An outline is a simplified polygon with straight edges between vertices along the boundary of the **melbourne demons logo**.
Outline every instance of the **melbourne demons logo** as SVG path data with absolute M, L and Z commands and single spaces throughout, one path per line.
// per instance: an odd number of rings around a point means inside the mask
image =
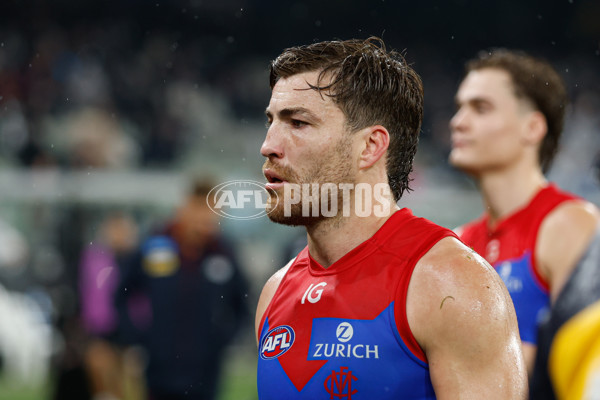
M 341 367 L 339 372 L 333 371 L 324 382 L 325 389 L 330 396 L 330 399 L 338 398 L 339 399 L 345 398 L 351 400 L 353 395 L 357 393 L 358 389 L 353 389 L 352 385 L 353 381 L 357 381 L 359 379 L 351 373 L 353 371 L 349 371 L 347 367 Z
M 295 335 L 294 331 L 290 326 L 282 325 L 270 330 L 265 336 L 261 344 L 260 355 L 265 360 L 277 358 L 289 350 L 293 346 Z

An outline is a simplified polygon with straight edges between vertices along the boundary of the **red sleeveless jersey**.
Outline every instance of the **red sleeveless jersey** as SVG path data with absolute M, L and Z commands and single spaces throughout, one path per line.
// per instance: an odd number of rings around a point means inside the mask
M 406 316 L 406 298 L 410 279 L 417 261 L 442 238 L 455 235 L 450 231 L 422 218 L 415 217 L 409 209 L 402 209 L 393 214 L 375 234 L 326 269 L 312 259 L 307 248 L 300 252 L 282 280 L 261 321 L 258 369 L 258 390 L 260 399 L 356 399 L 435 399 L 425 355 L 411 333 Z
M 548 284 L 538 272 L 535 256 L 535 248 L 539 229 L 543 221 L 550 212 L 565 201 L 570 201 L 578 198 L 572 194 L 560 191 L 553 183 L 538 192 L 528 205 L 503 219 L 497 225 L 494 229 L 489 229 L 489 218 L 487 214 L 461 228 L 460 237 L 462 241 L 486 259 L 497 271 L 505 283 L 511 295 L 516 311 L 521 339 L 532 344 L 537 344 L 537 328 L 539 320 L 545 315 L 549 306 Z

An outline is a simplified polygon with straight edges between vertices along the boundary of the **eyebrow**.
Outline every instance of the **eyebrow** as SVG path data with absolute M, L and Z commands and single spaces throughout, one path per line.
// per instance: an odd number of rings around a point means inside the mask
M 277 112 L 277 115 L 282 119 L 288 119 L 296 115 L 303 115 L 314 121 L 318 123 L 322 122 L 321 118 L 320 118 L 315 114 L 311 111 L 303 107 L 296 107 L 292 108 L 285 108 Z M 269 109 L 265 109 L 265 115 L 268 117 L 272 117 L 273 115 Z
M 465 101 L 461 102 L 458 97 L 455 97 L 454 102 L 457 107 L 462 105 L 463 104 L 470 104 L 475 105 L 482 104 L 486 104 L 493 105 L 492 101 L 484 97 L 481 97 L 477 96 L 479 97 L 474 97 L 470 98 Z

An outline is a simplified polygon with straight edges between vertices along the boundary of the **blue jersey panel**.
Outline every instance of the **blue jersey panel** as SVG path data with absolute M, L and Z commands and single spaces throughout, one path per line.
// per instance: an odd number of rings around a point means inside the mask
M 394 304 L 392 303 L 373 320 L 337 318 L 313 318 L 308 353 L 303 355 L 304 363 L 326 362 L 299 392 L 292 383 L 278 358 L 259 357 L 258 366 L 259 396 L 260 400 L 291 399 L 376 399 L 380 400 L 403 399 L 410 400 L 435 398 L 427 365 L 414 357 L 399 339 L 394 318 Z M 274 343 L 266 336 L 270 331 L 267 320 L 261 334 L 261 348 L 266 343 Z M 294 346 L 288 341 L 289 335 L 284 329 L 279 334 L 279 345 L 283 340 L 284 346 Z M 292 356 L 280 350 L 281 356 Z
M 526 252 L 521 258 L 501 261 L 494 266 L 506 285 L 515 306 L 520 334 L 522 341 L 534 344 L 537 344 L 537 329 L 538 323 L 549 309 L 549 295 L 541 288 L 539 283 L 535 280 L 533 270 L 530 252 Z

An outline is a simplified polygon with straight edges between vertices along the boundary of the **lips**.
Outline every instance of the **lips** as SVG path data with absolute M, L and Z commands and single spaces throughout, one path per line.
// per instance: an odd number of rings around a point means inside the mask
M 268 184 L 265 184 L 265 188 L 275 190 L 283 187 L 284 184 L 289 182 L 285 179 L 285 178 L 271 169 L 266 169 L 262 172 L 267 180 Z
M 463 137 L 458 137 L 454 136 L 451 138 L 451 142 L 452 148 L 461 148 L 469 145 L 470 143 L 471 142 Z

